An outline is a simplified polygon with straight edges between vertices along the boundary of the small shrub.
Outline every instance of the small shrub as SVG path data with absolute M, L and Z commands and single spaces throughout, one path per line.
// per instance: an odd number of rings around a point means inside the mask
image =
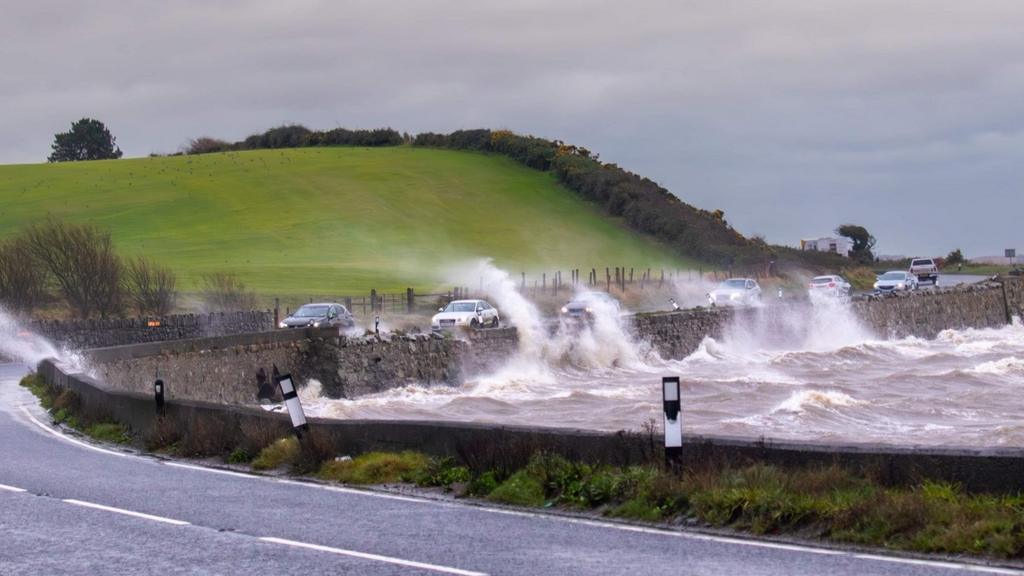
M 255 470 L 267 470 L 276 469 L 286 464 L 290 465 L 295 462 L 299 455 L 300 449 L 299 443 L 297 439 L 293 437 L 282 438 L 272 443 L 262 450 L 259 454 L 252 462 L 252 468 Z
M 410 480 L 421 486 L 448 487 L 457 483 L 465 483 L 470 481 L 470 473 L 468 468 L 456 465 L 454 459 L 450 458 L 430 459 L 423 469 L 409 476 Z
M 465 492 L 466 496 L 472 496 L 485 497 L 489 495 L 499 486 L 500 482 L 494 471 L 488 471 L 481 474 L 475 475 L 471 477 L 466 487 Z
M 273 443 L 278 439 L 288 434 L 290 429 L 288 425 L 280 421 L 243 419 L 240 423 L 241 440 L 238 447 L 250 454 L 258 454 L 265 448 Z
M 181 433 L 176 423 L 172 420 L 162 416 L 156 418 L 152 427 L 145 438 L 145 445 L 147 450 L 158 451 L 179 448 L 179 443 L 181 440 Z
M 312 428 L 299 440 L 299 453 L 291 465 L 292 473 L 299 474 L 314 473 L 320 469 L 323 463 L 334 457 L 334 446 L 333 439 L 320 429 Z
M 520 470 L 507 479 L 489 494 L 488 499 L 499 503 L 522 506 L 538 507 L 544 505 L 545 501 L 544 487 L 539 481 L 524 470 Z
M 243 448 L 239 447 L 232 451 L 227 460 L 230 464 L 245 464 L 250 462 L 253 460 L 253 456 Z

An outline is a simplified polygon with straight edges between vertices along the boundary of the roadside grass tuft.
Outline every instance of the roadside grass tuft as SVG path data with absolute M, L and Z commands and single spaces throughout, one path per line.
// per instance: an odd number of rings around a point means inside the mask
M 20 382 L 21 386 L 26 388 L 39 399 L 42 406 L 49 410 L 52 406 L 54 396 L 54 392 L 45 382 L 40 375 L 34 373 L 24 376 Z
M 232 451 L 227 458 L 227 462 L 233 464 L 247 464 L 253 461 L 254 457 L 253 455 L 243 448 L 239 447 Z
M 119 444 L 127 444 L 131 442 L 131 437 L 126 427 L 122 424 L 111 422 L 104 422 L 91 425 L 84 430 L 86 434 L 94 439 L 101 441 Z
M 363 454 L 348 460 L 331 460 L 324 463 L 317 476 L 322 479 L 354 484 L 379 484 L 406 481 L 411 482 L 420 477 L 429 469 L 430 461 L 424 454 L 407 451 L 399 453 L 372 452 Z
M 255 470 L 267 470 L 276 469 L 286 464 L 290 465 L 298 459 L 300 449 L 299 444 L 297 439 L 293 437 L 282 438 L 272 443 L 262 450 L 259 454 L 252 462 L 252 468 Z
M 505 504 L 537 507 L 545 505 L 544 488 L 539 480 L 531 475 L 525 470 L 519 470 L 502 483 L 487 496 L 492 501 Z

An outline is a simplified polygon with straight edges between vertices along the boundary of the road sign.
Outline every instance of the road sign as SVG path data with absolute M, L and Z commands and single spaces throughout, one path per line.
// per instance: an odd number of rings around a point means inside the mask
M 1016 257 L 1016 252 L 1014 248 L 1007 248 L 1009 249 L 1005 249 L 1005 257 L 1007 258 L 1011 258 L 1011 259 Z

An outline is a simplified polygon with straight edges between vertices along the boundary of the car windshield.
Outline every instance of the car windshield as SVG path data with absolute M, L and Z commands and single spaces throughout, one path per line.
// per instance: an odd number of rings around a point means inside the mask
M 932 265 L 933 261 L 929 259 L 921 259 L 917 260 L 914 260 L 911 265 L 913 266 L 917 266 Z
M 905 279 L 905 272 L 891 271 L 893 272 L 888 272 L 884 274 L 880 277 L 880 280 L 901 280 Z
M 476 308 L 476 302 L 450 302 L 444 310 L 444 312 L 474 312 Z
M 831 276 L 822 276 L 820 277 L 815 277 L 812 282 L 816 284 L 823 284 L 833 282 L 835 281 L 835 278 Z
M 329 306 L 323 305 L 304 305 L 295 312 L 294 316 L 299 318 L 322 317 L 326 316 L 329 308 Z
M 743 289 L 745 286 L 745 280 L 741 279 L 732 279 L 722 282 L 719 286 L 719 288 L 728 289 Z

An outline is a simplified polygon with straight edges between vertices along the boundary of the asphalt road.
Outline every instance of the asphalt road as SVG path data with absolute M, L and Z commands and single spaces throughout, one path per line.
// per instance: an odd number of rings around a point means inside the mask
M 355 490 L 226 472 L 100 448 L 60 434 L 29 393 L 16 385 L 24 366 L 0 365 L 0 573 L 7 576 L 27 574 L 505 574 L 782 575 L 805 574 L 851 575 L 1021 573 L 1001 568 L 885 556 L 658 529 Z

